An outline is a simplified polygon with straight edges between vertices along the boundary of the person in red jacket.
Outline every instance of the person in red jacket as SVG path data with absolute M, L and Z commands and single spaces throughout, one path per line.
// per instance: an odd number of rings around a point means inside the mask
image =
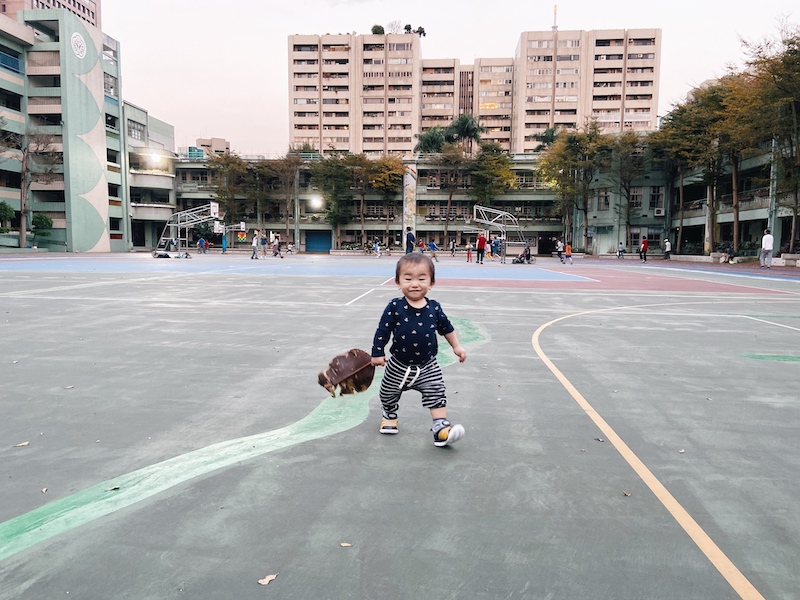
M 641 262 L 646 263 L 647 261 L 647 252 L 649 244 L 647 238 L 643 238 L 640 247 L 640 251 L 639 251 Z
M 483 264 L 483 262 L 487 240 L 482 231 L 477 238 L 477 245 L 476 264 Z

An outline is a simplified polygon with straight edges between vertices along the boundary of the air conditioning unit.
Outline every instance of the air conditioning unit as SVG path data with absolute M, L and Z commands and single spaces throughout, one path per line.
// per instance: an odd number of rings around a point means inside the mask
M 665 216 L 665 209 L 663 208 L 655 208 L 654 211 L 654 216 L 658 217 L 662 217 Z

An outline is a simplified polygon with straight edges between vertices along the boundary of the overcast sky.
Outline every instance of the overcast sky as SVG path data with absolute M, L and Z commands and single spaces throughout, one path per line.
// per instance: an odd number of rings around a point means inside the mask
M 422 39 L 422 58 L 456 58 L 469 65 L 477 57 L 512 57 L 521 31 L 551 29 L 555 3 L 536 0 L 502 0 L 488 3 L 448 0 L 224 0 L 103 0 L 102 29 L 121 43 L 122 87 L 124 99 L 149 111 L 151 115 L 175 126 L 177 147 L 193 146 L 197 137 L 221 137 L 229 140 L 233 151 L 243 154 L 285 153 L 288 143 L 287 36 L 294 34 L 368 33 L 374 24 L 387 25 L 391 20 L 423 27 L 428 35 Z M 695 85 L 724 73 L 727 64 L 741 65 L 744 57 L 740 39 L 755 41 L 776 35 L 781 19 L 800 24 L 800 6 L 796 1 L 776 0 L 741 2 L 710 0 L 679 0 L 647 2 L 640 0 L 572 0 L 558 2 L 558 26 L 561 31 L 622 28 L 662 28 L 661 81 L 659 115 L 663 115 Z

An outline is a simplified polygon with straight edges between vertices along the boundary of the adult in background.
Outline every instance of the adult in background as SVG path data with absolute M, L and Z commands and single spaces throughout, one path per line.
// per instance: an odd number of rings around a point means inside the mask
M 759 258 L 760 258 L 760 268 L 771 269 L 772 255 L 774 243 L 774 239 L 770 229 L 766 229 L 762 238 L 761 250 Z
M 641 262 L 646 263 L 647 261 L 647 254 L 649 243 L 647 238 L 643 238 L 640 245 L 639 253 Z
M 416 239 L 414 234 L 411 230 L 411 227 L 406 227 L 406 254 L 414 252 Z
M 557 242 L 556 248 L 557 252 L 557 256 L 562 264 L 565 262 L 564 259 L 563 254 L 565 247 L 564 243 L 560 238 Z
M 431 255 L 431 259 L 437 262 L 438 262 L 438 258 L 437 253 L 439 249 L 434 240 L 431 239 L 428 244 L 428 247 L 430 251 Z
M 477 245 L 476 264 L 483 264 L 483 260 L 485 255 L 487 240 L 482 231 L 477 238 Z
M 664 260 L 670 260 L 671 250 L 672 252 L 672 247 L 671 243 L 669 239 L 665 238 L 664 241 Z
M 251 259 L 259 259 L 258 253 L 259 255 L 260 233 L 257 229 L 254 232 L 251 243 L 252 252 Z

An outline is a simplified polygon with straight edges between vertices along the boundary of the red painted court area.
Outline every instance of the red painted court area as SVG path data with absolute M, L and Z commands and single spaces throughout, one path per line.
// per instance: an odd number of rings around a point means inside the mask
M 533 279 L 453 278 L 441 277 L 436 280 L 437 287 L 467 287 L 497 289 L 528 289 L 561 290 L 666 292 L 697 293 L 727 293 L 783 295 L 784 292 L 754 287 L 746 284 L 744 279 L 729 283 L 715 282 L 681 276 L 677 274 L 666 274 L 653 271 L 575 267 L 567 269 L 543 269 L 552 273 L 561 273 L 582 278 L 570 280 Z

